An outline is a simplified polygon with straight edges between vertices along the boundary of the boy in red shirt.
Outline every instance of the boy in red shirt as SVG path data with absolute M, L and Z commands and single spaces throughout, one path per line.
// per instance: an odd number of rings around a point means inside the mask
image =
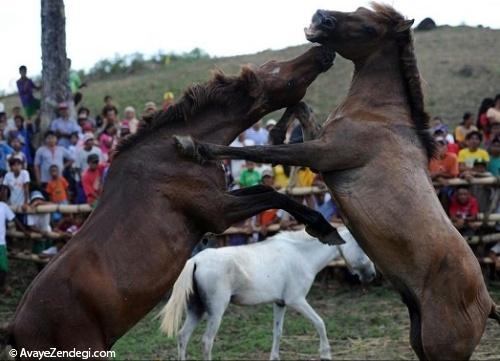
M 457 188 L 455 193 L 451 200 L 451 203 L 449 209 L 449 215 L 454 226 L 459 230 L 462 235 L 469 236 L 473 235 L 475 230 L 479 228 L 481 222 L 477 222 L 477 218 L 479 211 L 478 203 L 475 197 L 471 195 L 468 187 L 464 185 Z
M 98 199 L 102 191 L 102 180 L 105 167 L 105 164 L 99 164 L 99 159 L 98 155 L 94 154 L 90 154 L 87 159 L 88 166 L 87 170 L 83 173 L 82 180 L 82 185 L 87 199 L 87 203 L 93 206 L 95 206 Z

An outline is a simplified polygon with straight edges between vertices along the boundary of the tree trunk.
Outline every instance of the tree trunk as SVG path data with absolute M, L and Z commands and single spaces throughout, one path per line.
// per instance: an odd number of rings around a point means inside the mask
M 40 130 L 42 135 L 50 127 L 50 121 L 56 117 L 57 103 L 70 100 L 69 77 L 69 70 L 67 64 L 65 26 L 65 13 L 63 0 L 41 0 L 41 14 L 42 36 L 41 42 L 42 50 L 42 97 Z

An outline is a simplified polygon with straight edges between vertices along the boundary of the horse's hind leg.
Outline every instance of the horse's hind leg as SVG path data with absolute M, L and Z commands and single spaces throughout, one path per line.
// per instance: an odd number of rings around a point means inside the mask
M 225 307 L 217 307 L 209 312 L 209 315 L 207 321 L 207 327 L 202 339 L 203 345 L 203 354 L 205 360 L 212 360 L 212 351 L 214 340 L 221 323 L 223 314 L 225 310 Z
M 284 305 L 280 305 L 275 303 L 273 306 L 273 340 L 270 358 L 270 360 L 279 360 L 280 356 L 279 357 L 280 340 L 282 333 L 284 318 L 286 308 Z
M 327 336 L 326 331 L 325 324 L 321 318 L 308 303 L 305 299 L 301 299 L 289 304 L 289 306 L 295 309 L 305 317 L 309 319 L 313 324 L 320 337 L 320 358 L 323 360 L 331 360 L 331 350 Z
M 188 303 L 186 319 L 180 331 L 177 339 L 178 343 L 178 357 L 181 361 L 186 359 L 186 351 L 189 340 L 194 330 L 201 320 L 204 314 L 204 308 L 199 299 L 194 299 L 194 297 L 191 297 Z

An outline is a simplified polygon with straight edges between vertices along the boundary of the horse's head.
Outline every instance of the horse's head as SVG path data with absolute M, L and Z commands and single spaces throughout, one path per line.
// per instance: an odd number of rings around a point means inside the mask
M 343 257 L 350 272 L 358 276 L 359 280 L 363 283 L 369 283 L 375 278 L 376 274 L 375 266 L 373 263 L 361 248 L 355 239 L 346 227 L 342 226 L 337 229 L 342 238 L 345 242 L 345 244 L 338 246 Z
M 328 47 L 324 46 L 316 46 L 311 48 L 304 53 L 297 57 L 287 61 L 270 61 L 253 70 L 258 84 L 261 88 L 261 96 L 260 103 L 266 113 L 278 109 L 291 106 L 295 104 L 301 100 L 305 94 L 307 89 L 320 73 L 324 72 L 332 66 L 335 56 L 335 52 Z
M 311 25 L 305 29 L 306 38 L 310 41 L 328 45 L 345 58 L 355 61 L 361 61 L 367 58 L 371 54 L 380 49 L 381 45 L 389 40 L 396 40 L 400 34 L 407 34 L 414 20 L 407 20 L 390 6 L 372 3 L 373 10 L 362 7 L 353 12 L 346 12 L 319 10 L 313 15 Z

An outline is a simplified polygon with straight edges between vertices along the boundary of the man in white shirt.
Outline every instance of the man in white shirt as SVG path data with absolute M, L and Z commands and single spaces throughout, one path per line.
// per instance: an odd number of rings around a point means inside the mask
M 94 136 L 90 133 L 86 133 L 83 138 L 83 148 L 77 149 L 76 156 L 75 167 L 80 169 L 81 175 L 89 167 L 87 162 L 88 156 L 92 154 L 96 154 L 99 158 L 99 163 L 104 161 L 102 153 L 100 149 L 94 145 Z

